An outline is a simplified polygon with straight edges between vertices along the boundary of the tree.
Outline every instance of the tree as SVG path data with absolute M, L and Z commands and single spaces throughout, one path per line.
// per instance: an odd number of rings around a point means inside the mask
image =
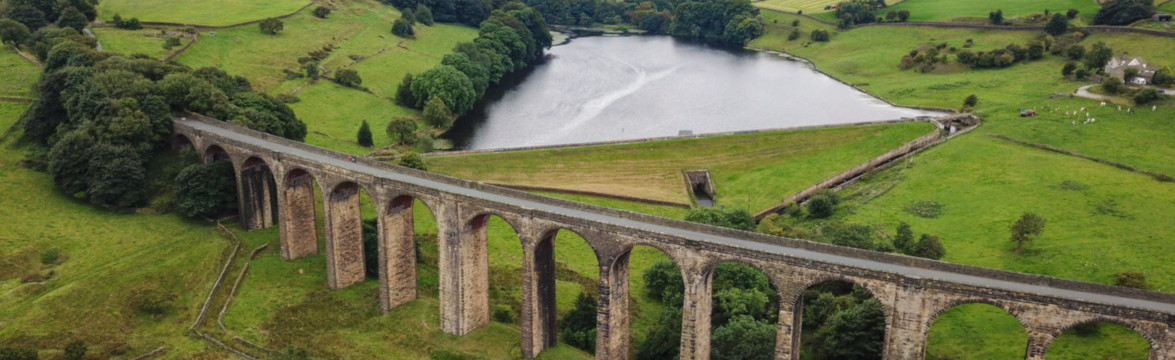
M 898 227 L 893 242 L 894 247 L 900 252 L 906 254 L 911 254 L 915 244 L 914 242 L 913 235 L 910 225 L 904 222 L 901 222 Z
M 418 4 L 415 10 L 414 15 L 417 21 L 427 26 L 431 26 L 434 24 L 434 20 L 433 15 L 431 9 L 423 4 Z
M 1170 67 L 1165 66 L 1153 75 L 1152 82 L 1156 85 L 1163 87 L 1170 87 L 1175 84 L 1175 74 L 1172 73 Z
M 910 15 L 911 14 L 909 10 L 901 10 L 899 11 L 898 12 L 898 18 L 899 22 L 905 22 L 909 19 Z
M 58 27 L 65 28 L 72 28 L 81 33 L 88 24 L 88 21 L 85 15 L 75 8 L 73 7 L 67 7 L 62 12 L 56 23 Z
M 989 13 L 989 21 L 993 24 L 997 25 L 1001 25 L 1003 22 L 1004 17 L 1003 16 L 1002 10 L 997 10 Z
M 880 302 L 871 298 L 836 314 L 831 317 L 827 323 L 827 335 L 824 340 L 823 347 L 828 358 L 833 359 L 855 360 L 880 359 L 884 345 L 885 333 L 885 312 Z
M 825 30 L 816 29 L 811 32 L 810 37 L 812 41 L 821 42 L 826 42 L 830 40 L 829 33 Z
M 753 216 L 745 210 L 739 209 L 729 211 L 717 208 L 703 208 L 691 209 L 685 218 L 686 221 L 747 231 L 754 231 L 756 225 Z
M 684 288 L 684 283 L 680 270 L 672 260 L 664 259 L 655 263 L 642 273 L 642 277 L 645 281 L 647 290 L 649 295 L 667 305 L 680 305 Z
M 1099 42 L 1094 44 L 1084 57 L 1083 62 L 1086 68 L 1091 71 L 1100 72 L 1113 56 L 1113 50 L 1106 46 L 1105 42 Z
M 676 306 L 671 306 L 663 312 L 652 329 L 643 342 L 638 345 L 635 356 L 636 360 L 650 360 L 673 359 L 677 358 L 680 350 L 681 332 L 681 322 L 682 316 L 679 304 Z
M 1160 96 L 1158 90 L 1151 88 L 1147 88 L 1138 92 L 1133 98 L 1134 103 L 1137 105 L 1142 105 L 1158 100 Z
M 143 29 L 139 19 L 136 17 L 131 18 L 120 22 L 115 22 L 115 27 L 128 30 L 136 30 Z
M 912 251 L 911 255 L 930 259 L 939 260 L 945 256 L 945 250 L 937 236 L 926 234 L 922 234 L 922 235 Z
M 776 326 L 744 315 L 736 317 L 726 324 L 715 328 L 711 337 L 711 358 L 715 360 L 769 360 L 774 358 L 774 352 L 776 337 Z
M 270 18 L 263 20 L 259 23 L 259 27 L 262 33 L 270 35 L 275 35 L 284 30 L 284 24 L 281 20 L 274 18 Z
M 810 198 L 807 203 L 808 213 L 810 217 L 819 219 L 831 217 L 835 212 L 835 208 L 838 202 L 835 197 L 825 194 L 819 194 L 821 195 L 816 195 Z
M 417 101 L 412 92 L 412 87 L 413 77 L 411 73 L 407 73 L 397 87 L 397 90 L 395 96 L 395 103 L 402 106 L 414 107 Z
M 978 101 L 977 95 L 973 94 L 971 94 L 965 98 L 964 105 L 965 108 L 973 108 L 977 105 Z
M 1060 14 L 1054 14 L 1046 25 L 1045 28 L 1045 32 L 1052 35 L 1057 36 L 1061 35 L 1068 31 L 1068 18 Z
M 445 128 L 449 126 L 452 119 L 452 114 L 440 97 L 434 96 L 427 101 L 423 112 L 423 116 L 426 123 L 435 128 Z
M 176 201 L 176 207 L 181 214 L 188 217 L 206 217 L 213 218 L 232 213 L 237 208 L 235 175 L 231 162 L 225 161 L 219 161 L 206 164 L 197 164 L 191 165 L 181 170 L 174 180 Z
M 1066 56 L 1071 60 L 1080 60 L 1086 55 L 1086 50 L 1083 46 L 1078 44 L 1075 44 L 1066 49 Z
M 1155 13 L 1154 0 L 1114 0 L 1103 4 L 1094 17 L 1094 24 L 1101 25 L 1127 25 L 1139 20 L 1147 18 Z
M 64 352 L 66 360 L 79 360 L 84 359 L 85 355 L 87 351 L 87 347 L 85 343 L 81 340 L 77 340 L 67 344 L 64 348 Z
M 590 353 L 594 354 L 595 349 L 596 331 L 596 318 L 598 305 L 596 299 L 587 293 L 581 292 L 576 298 L 574 308 L 564 316 L 563 321 L 559 323 L 561 330 L 561 337 L 563 341 L 570 345 Z
M 368 123 L 366 120 L 363 120 L 357 134 L 357 141 L 360 146 L 369 147 L 373 146 L 372 132 Z
M 1117 94 L 1123 91 L 1125 87 L 1122 82 L 1122 81 L 1114 77 L 1106 77 L 1101 84 L 1103 90 L 1110 94 Z
M 401 17 L 394 22 L 391 31 L 393 35 L 403 38 L 412 38 L 414 35 L 414 31 L 410 22 L 405 19 Z
M 335 72 L 335 80 L 341 84 L 346 86 L 353 87 L 357 87 L 362 84 L 362 80 L 357 71 L 353 69 L 340 69 Z
M 1033 213 L 1025 212 L 1021 216 L 1010 228 L 1011 234 L 1011 241 L 1017 244 L 1016 252 L 1020 253 L 1037 237 L 1043 233 L 1046 223 L 1046 219 Z
M 410 117 L 398 117 L 390 121 L 386 129 L 387 136 L 397 144 L 408 145 L 412 145 L 416 140 L 416 135 L 417 125 L 415 120 Z
M 1078 14 L 1079 14 L 1079 10 L 1074 8 L 1070 8 L 1066 13 L 1066 17 L 1069 19 L 1075 19 Z
M 313 11 L 313 15 L 319 18 L 325 19 L 332 11 L 330 8 L 323 6 L 317 6 Z
M 30 32 L 27 26 L 19 22 L 9 19 L 0 19 L 0 41 L 7 44 L 13 45 L 17 45 L 26 43 L 30 37 Z
M 74 194 L 88 190 L 88 179 L 87 174 L 90 158 L 89 151 L 97 143 L 88 133 L 80 131 L 76 131 L 68 133 L 55 143 L 49 153 L 49 173 L 57 187 L 67 194 Z
M 1076 63 L 1072 62 L 1067 62 L 1063 67 L 1061 72 L 1063 76 L 1067 77 L 1071 75 L 1077 68 L 1077 67 Z
M 418 154 L 414 152 L 409 152 L 399 157 L 398 165 L 423 171 L 427 171 L 427 167 L 422 157 Z
M 756 288 L 744 289 L 735 287 L 716 291 L 712 296 L 713 308 L 711 317 L 716 324 L 723 324 L 738 316 L 749 316 L 755 319 L 767 319 L 769 314 L 772 310 L 769 296 Z
M 319 78 L 320 72 L 319 63 L 311 61 L 305 64 L 304 68 L 307 77 L 311 79 L 315 80 Z
M 115 146 L 107 144 L 100 144 L 91 148 L 90 153 L 91 157 L 87 171 L 88 181 L 88 189 L 87 194 L 91 203 L 105 207 L 122 208 L 131 208 L 143 205 L 148 200 L 146 174 L 142 159 L 137 152 L 127 146 Z
M 439 65 L 414 77 L 411 83 L 411 92 L 416 101 L 415 107 L 423 109 L 426 102 L 435 97 L 440 99 L 453 114 L 458 115 L 463 114 L 473 107 L 477 94 L 469 77 L 452 66 L 444 65 Z

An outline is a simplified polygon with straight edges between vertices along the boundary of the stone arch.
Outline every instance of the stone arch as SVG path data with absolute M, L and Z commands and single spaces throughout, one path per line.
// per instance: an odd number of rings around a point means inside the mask
M 773 334 L 770 338 L 772 344 L 767 350 L 773 357 L 777 350 L 779 343 L 779 323 L 784 320 L 779 309 L 784 306 L 783 286 L 777 283 L 775 277 L 771 276 L 771 272 L 760 263 L 743 259 L 722 257 L 711 261 L 705 264 L 702 277 L 705 284 L 703 288 L 709 290 L 700 296 L 708 296 L 713 300 L 716 293 L 715 282 L 715 276 L 719 267 L 724 264 L 737 264 L 746 266 L 763 275 L 774 292 L 774 307 L 769 300 L 763 316 L 767 320 L 774 321 L 771 325 Z M 705 332 L 706 337 L 712 336 L 719 327 L 719 321 L 723 321 L 719 316 L 720 305 L 717 301 L 711 300 L 707 323 L 699 324 L 706 327 L 710 330 Z M 722 351 L 723 343 L 715 342 L 706 347 L 710 351 Z M 710 342 L 708 338 L 698 340 Z M 733 321 L 733 317 L 724 321 Z
M 186 148 L 196 151 L 196 145 L 187 135 L 180 133 L 176 133 L 171 137 L 170 144 L 172 151 L 178 151 L 182 150 Z
M 205 164 L 217 161 L 232 161 L 231 155 L 222 147 L 218 144 L 210 144 L 205 146 L 200 153 L 201 163 L 205 163 Z
M 318 216 L 316 193 L 318 176 L 303 168 L 298 167 L 287 170 L 282 178 L 280 194 L 280 201 L 283 207 L 279 210 L 282 234 L 282 254 L 285 259 L 292 260 L 314 254 L 319 251 Z
M 380 232 L 379 257 L 379 269 L 381 307 L 385 312 L 416 298 L 418 293 L 417 285 L 416 260 L 415 202 L 420 201 L 435 220 L 437 214 L 433 207 L 426 200 L 414 194 L 403 193 L 389 196 L 391 198 L 382 205 L 383 211 L 379 213 L 378 227 Z
M 791 314 L 792 332 L 790 342 L 790 349 L 777 349 L 777 353 L 791 351 L 790 359 L 799 359 L 801 350 L 804 330 L 803 323 L 804 308 L 803 295 L 806 290 L 821 284 L 831 282 L 843 282 L 865 290 L 871 297 L 879 302 L 883 309 L 886 334 L 883 335 L 883 348 L 881 353 L 885 354 L 889 346 L 888 342 L 889 330 L 893 327 L 892 307 L 881 295 L 885 292 L 866 282 L 852 277 L 834 273 L 820 271 L 806 273 L 801 284 L 791 289 L 786 299 L 781 299 L 781 308 L 785 300 L 791 307 Z
M 239 193 L 240 222 L 244 228 L 251 230 L 267 228 L 274 225 L 278 222 L 277 185 L 273 170 L 267 161 L 257 156 L 250 156 L 243 161 L 238 168 L 239 173 L 237 177 Z
M 634 252 L 638 247 L 653 249 L 667 257 L 678 269 L 684 286 L 689 283 L 685 267 L 689 265 L 678 257 L 678 251 L 659 242 L 640 239 L 630 239 L 630 241 L 617 242 L 611 247 L 604 244 L 594 245 L 598 252 L 600 264 L 600 293 L 598 299 L 600 306 L 600 314 L 597 321 L 598 326 L 606 326 L 606 332 L 601 329 L 597 331 L 597 341 L 596 354 L 621 354 L 625 357 L 629 354 L 632 339 L 631 322 L 629 315 L 629 304 L 631 281 L 633 274 L 631 267 L 631 259 Z
M 1148 345 L 1148 359 L 1156 359 L 1157 355 L 1162 353 L 1161 343 L 1145 328 L 1139 324 L 1112 317 L 1102 316 L 1097 316 L 1079 321 L 1076 321 L 1061 327 L 1051 336 L 1044 343 L 1042 353 L 1045 359 L 1048 359 L 1048 351 L 1057 338 L 1061 337 L 1066 331 L 1081 325 L 1103 323 L 1108 323 L 1122 326 L 1130 330 L 1145 340 Z
M 972 358 L 1016 358 L 1024 356 L 1024 348 L 1018 345 L 1029 343 L 1031 325 L 1025 321 L 1021 311 L 1010 303 L 987 298 L 977 298 L 964 297 L 950 299 L 944 303 L 931 305 L 929 316 L 921 328 L 920 336 L 923 340 L 920 351 L 928 360 L 932 354 L 943 356 L 954 356 L 960 353 L 948 354 L 937 353 L 945 349 L 954 349 L 968 355 Z M 932 337 L 932 329 L 942 314 L 961 307 L 971 316 L 948 316 L 941 326 L 949 328 L 952 323 L 958 326 L 982 326 L 989 330 L 965 339 L 948 336 L 942 336 L 935 332 L 936 336 Z M 1014 325 L 1010 323 L 1008 317 L 1014 318 Z
M 582 232 L 565 226 L 550 226 L 538 232 L 533 244 L 529 245 L 530 251 L 524 251 L 524 263 L 530 266 L 523 266 L 523 278 L 529 280 L 531 285 L 524 288 L 524 306 L 523 326 L 531 331 L 530 339 L 523 339 L 524 345 L 531 353 L 532 358 L 544 349 L 557 345 L 559 331 L 557 325 L 558 310 L 556 297 L 557 263 L 556 240 L 562 230 L 574 235 L 583 241 L 570 240 L 576 243 L 585 244 L 592 254 L 593 263 L 590 271 L 596 271 L 595 283 L 581 290 L 580 294 L 598 295 L 598 285 L 602 260 L 596 244 Z M 573 267 L 570 272 L 579 274 Z M 588 279 L 578 279 L 584 281 Z

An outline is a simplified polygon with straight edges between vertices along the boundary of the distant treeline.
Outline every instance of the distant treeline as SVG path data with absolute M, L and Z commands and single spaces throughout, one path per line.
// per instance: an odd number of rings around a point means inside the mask
M 549 23 L 588 26 L 596 24 L 617 25 L 626 24 L 649 32 L 694 38 L 716 43 L 723 43 L 742 46 L 751 40 L 762 35 L 764 31 L 764 25 L 758 10 L 752 6 L 748 0 L 697 0 L 693 1 L 671 0 L 641 1 L 573 0 L 527 0 L 527 4 L 539 10 Z

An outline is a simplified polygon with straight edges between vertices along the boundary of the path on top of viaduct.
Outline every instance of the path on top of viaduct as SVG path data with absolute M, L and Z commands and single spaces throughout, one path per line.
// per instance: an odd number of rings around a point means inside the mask
M 1139 333 L 1150 345 L 1150 359 L 1175 360 L 1175 295 L 960 265 L 707 226 L 545 197 L 400 167 L 311 146 L 195 115 L 174 120 L 175 145 L 191 145 L 204 161 L 231 160 L 238 180 L 242 225 L 251 230 L 279 224 L 283 257 L 290 260 L 318 253 L 313 183 L 322 191 L 326 228 L 327 281 L 332 288 L 342 288 L 364 280 L 359 190 L 368 192 L 379 216 L 380 302 L 385 311 L 416 297 L 412 207 L 415 199 L 425 204 L 437 219 L 439 261 L 441 326 L 446 333 L 463 335 L 489 322 L 488 257 L 485 222 L 494 214 L 513 226 L 523 246 L 521 323 L 523 355 L 530 358 L 556 343 L 553 239 L 559 229 L 572 231 L 584 238 L 595 252 L 600 271 L 596 358 L 625 359 L 629 358 L 628 255 L 635 245 L 651 246 L 664 252 L 681 268 L 684 284 L 681 359 L 708 359 L 710 354 L 711 272 L 720 262 L 742 262 L 765 272 L 779 293 L 780 303 L 775 359 L 798 359 L 803 290 L 827 280 L 845 280 L 869 290 L 886 308 L 885 359 L 924 359 L 928 328 L 939 314 L 960 304 L 985 303 L 1000 307 L 1018 319 L 1029 335 L 1024 359 L 1043 359 L 1050 343 L 1065 330 L 1084 323 L 1106 321 L 1121 324 Z

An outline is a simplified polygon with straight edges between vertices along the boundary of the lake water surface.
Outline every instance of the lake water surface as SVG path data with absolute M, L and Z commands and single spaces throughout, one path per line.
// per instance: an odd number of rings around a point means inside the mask
M 549 59 L 509 79 L 488 94 L 471 112 L 459 119 L 446 135 L 459 149 L 491 149 L 635 139 L 678 135 L 682 131 L 690 131 L 695 134 L 885 120 L 924 115 L 937 116 L 941 113 L 894 107 L 811 69 L 804 64 L 767 53 L 721 49 L 664 36 L 637 36 L 609 37 L 598 36 L 577 38 L 566 44 L 551 48 Z

